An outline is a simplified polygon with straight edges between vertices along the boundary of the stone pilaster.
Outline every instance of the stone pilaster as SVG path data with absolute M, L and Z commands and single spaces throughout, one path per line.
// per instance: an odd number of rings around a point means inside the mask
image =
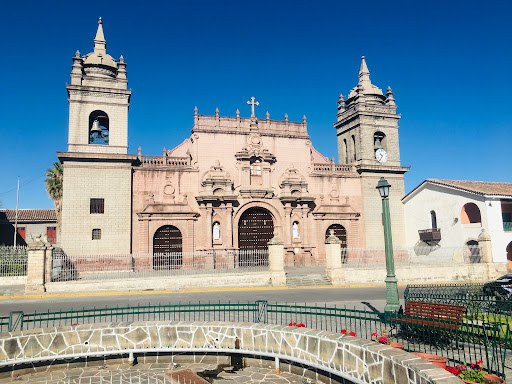
M 25 293 L 42 293 L 46 291 L 45 284 L 50 277 L 49 275 L 50 271 L 47 271 L 47 259 L 48 257 L 51 264 L 51 261 L 53 248 L 50 244 L 46 244 L 42 241 L 40 235 L 33 243 L 29 244 L 27 263 L 27 281 L 25 291 Z
M 291 245 L 292 241 L 291 236 L 291 213 L 292 209 L 290 203 L 286 203 L 285 207 L 284 208 L 284 230 L 285 234 L 284 237 L 284 241 L 288 246 Z
M 341 242 L 334 234 L 334 230 L 330 229 L 330 236 L 326 240 L 326 275 L 331 281 L 332 285 L 339 285 L 345 283 L 344 276 L 342 268 L 341 253 Z
M 269 267 L 271 274 L 271 281 L 273 286 L 286 286 L 286 276 L 284 270 L 284 243 L 278 236 L 276 231 L 273 238 L 268 242 L 269 256 Z
M 230 248 L 233 248 L 233 210 L 232 203 L 227 203 L 226 208 L 226 236 L 224 239 L 226 246 Z
M 212 225 L 213 225 L 212 221 L 213 211 L 212 204 L 208 202 L 206 211 L 207 221 L 207 240 L 206 249 L 211 249 L 213 245 L 212 244 Z

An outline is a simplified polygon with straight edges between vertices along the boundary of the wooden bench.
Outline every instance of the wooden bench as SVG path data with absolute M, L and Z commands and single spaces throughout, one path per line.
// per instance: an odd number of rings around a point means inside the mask
M 393 322 L 406 324 L 418 327 L 439 328 L 449 330 L 455 330 L 460 328 L 463 316 L 466 310 L 465 306 L 441 304 L 425 302 L 410 301 L 405 304 L 404 317 L 394 318 L 390 320 Z

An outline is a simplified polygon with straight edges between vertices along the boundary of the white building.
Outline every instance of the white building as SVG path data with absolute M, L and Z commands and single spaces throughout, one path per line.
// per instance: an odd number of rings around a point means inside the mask
M 509 269 L 512 269 L 512 183 L 451 180 L 427 179 L 402 199 L 404 204 L 406 225 L 406 242 L 409 247 L 430 246 L 434 251 L 445 248 L 468 247 L 479 245 L 486 231 L 491 240 L 493 262 L 498 263 L 509 262 Z

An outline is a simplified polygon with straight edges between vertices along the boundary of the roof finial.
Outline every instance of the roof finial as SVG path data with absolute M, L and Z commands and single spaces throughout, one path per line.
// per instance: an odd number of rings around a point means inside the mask
M 215 111 L 215 115 L 218 116 L 219 116 L 219 111 L 218 106 Z
M 392 92 L 392 90 L 390 86 L 388 86 L 386 95 L 387 99 L 386 100 L 386 104 L 390 106 L 394 106 L 396 105 L 395 100 L 393 96 L 394 92 Z
M 305 122 L 306 124 L 307 119 L 306 121 L 306 115 L 304 114 L 302 119 L 304 124 Z
M 198 109 L 196 105 L 194 108 L 194 115 L 197 115 L 198 113 Z
M 367 66 L 365 59 L 365 55 L 361 57 L 362 60 L 359 73 L 359 81 L 360 83 L 364 81 L 370 81 L 370 73 Z
M 240 112 L 238 108 L 237 107 L 236 113 L 236 117 L 239 117 L 240 116 Z

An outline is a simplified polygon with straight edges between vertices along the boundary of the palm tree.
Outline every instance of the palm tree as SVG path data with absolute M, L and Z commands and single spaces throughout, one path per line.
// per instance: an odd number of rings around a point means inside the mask
M 61 224 L 62 208 L 63 182 L 63 165 L 59 162 L 53 162 L 53 168 L 47 169 L 45 182 L 46 184 L 46 189 L 50 198 L 53 199 L 56 211 L 58 238 L 60 237 Z

